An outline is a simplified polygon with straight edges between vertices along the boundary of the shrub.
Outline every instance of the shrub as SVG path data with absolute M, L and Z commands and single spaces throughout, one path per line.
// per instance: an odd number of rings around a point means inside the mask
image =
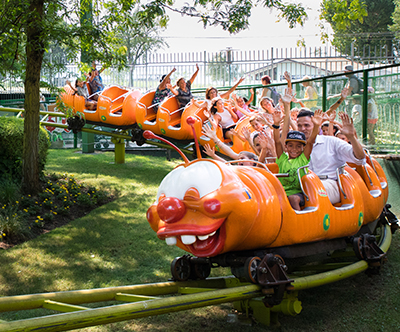
M 24 216 L 18 209 L 18 206 L 3 206 L 0 210 L 0 235 L 1 239 L 5 239 L 9 242 L 13 242 L 26 240 L 31 237 L 31 229 L 30 224 Z
M 22 173 L 23 140 L 24 134 L 24 120 L 11 117 L 0 117 L 0 179 L 4 179 L 11 178 L 20 180 Z M 39 168 L 40 172 L 43 172 L 45 166 L 49 144 L 49 138 L 48 134 L 44 128 L 40 128 L 39 133 Z
M 42 233 L 44 228 L 48 229 L 53 227 L 53 222 L 58 225 L 63 224 L 75 217 L 80 216 L 92 209 L 109 201 L 113 196 L 107 191 L 98 189 L 91 186 L 86 186 L 77 182 L 73 177 L 66 174 L 53 174 L 42 179 L 42 185 L 43 191 L 36 196 L 25 195 L 21 195 L 20 190 L 20 186 L 11 180 L 3 180 L 0 184 L 0 240 L 11 244 L 20 243 L 28 239 L 36 236 Z
M 11 203 L 17 200 L 17 199 L 20 195 L 20 186 L 10 179 L 6 178 L 2 179 L 0 179 L 0 189 L 1 187 L 0 194 L 0 204 L 6 204 Z

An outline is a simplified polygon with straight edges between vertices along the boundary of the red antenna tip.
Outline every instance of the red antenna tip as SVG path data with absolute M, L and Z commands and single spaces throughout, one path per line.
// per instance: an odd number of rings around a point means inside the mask
M 146 139 L 155 139 L 156 137 L 154 133 L 151 131 L 147 130 L 143 132 L 143 137 Z
M 190 116 L 186 119 L 187 124 L 191 126 L 192 126 L 194 125 L 196 120 L 195 119 L 194 117 Z

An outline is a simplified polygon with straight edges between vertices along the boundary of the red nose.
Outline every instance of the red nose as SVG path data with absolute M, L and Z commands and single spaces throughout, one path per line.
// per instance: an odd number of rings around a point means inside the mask
M 177 198 L 173 197 L 168 197 L 163 199 L 158 203 L 157 208 L 157 212 L 159 216 L 164 222 L 169 223 L 173 223 L 178 221 L 182 219 L 186 212 L 185 206 L 183 202 Z

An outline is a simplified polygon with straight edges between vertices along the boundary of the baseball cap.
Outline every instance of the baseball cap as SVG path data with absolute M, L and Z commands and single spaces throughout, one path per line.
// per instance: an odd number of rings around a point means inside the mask
M 306 144 L 306 139 L 305 134 L 299 131 L 290 131 L 287 135 L 287 137 L 285 141 L 285 143 L 289 141 L 296 141 L 300 142 L 304 144 Z
M 352 65 L 347 65 L 344 67 L 344 71 L 354 71 L 354 70 Z

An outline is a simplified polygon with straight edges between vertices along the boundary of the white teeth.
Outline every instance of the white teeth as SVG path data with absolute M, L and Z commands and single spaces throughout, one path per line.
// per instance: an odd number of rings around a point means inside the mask
M 188 245 L 192 244 L 196 242 L 196 236 L 192 235 L 182 235 L 181 238 L 182 243 L 186 245 Z M 170 246 L 176 245 L 177 243 L 177 238 L 174 236 L 170 236 L 172 237 L 166 237 L 165 240 L 166 244 Z M 197 237 L 200 241 L 204 241 L 208 239 L 209 237 L 214 235 L 217 232 L 215 231 L 211 233 L 206 235 L 198 236 Z
M 194 243 L 195 241 L 196 243 L 196 237 L 192 235 L 182 235 L 181 238 L 182 243 L 186 245 L 189 245 Z
M 216 231 L 215 231 L 211 233 L 203 236 L 197 236 L 198 239 L 202 241 L 203 241 L 214 235 L 215 235 Z
M 176 237 L 172 236 L 174 237 L 169 237 L 165 238 L 166 244 L 170 246 L 175 245 L 176 245 L 177 241 Z

